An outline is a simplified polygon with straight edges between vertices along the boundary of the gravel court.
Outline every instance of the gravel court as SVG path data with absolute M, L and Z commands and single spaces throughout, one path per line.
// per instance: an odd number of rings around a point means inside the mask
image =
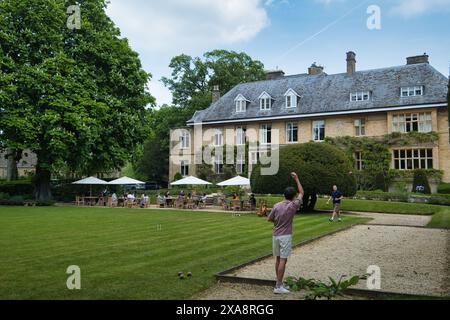
M 381 269 L 381 290 L 398 293 L 404 293 L 424 295 L 450 295 L 450 284 L 448 279 L 450 255 L 450 231 L 398 226 L 360 225 L 294 249 L 286 271 L 287 276 L 301 276 L 305 278 L 315 278 L 325 281 L 330 276 L 336 279 L 343 275 L 352 275 L 365 274 L 369 265 L 378 265 Z M 270 258 L 233 272 L 234 276 L 261 279 L 274 280 L 273 259 Z M 355 288 L 368 289 L 364 281 Z

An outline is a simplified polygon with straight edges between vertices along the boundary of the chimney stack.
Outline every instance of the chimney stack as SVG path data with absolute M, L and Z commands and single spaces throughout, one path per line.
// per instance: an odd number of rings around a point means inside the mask
M 316 62 L 314 62 L 308 69 L 308 73 L 309 75 L 313 75 L 322 74 L 324 69 L 324 67 L 322 66 L 317 66 Z
M 352 51 L 351 51 L 347 53 L 347 75 L 351 76 L 352 75 L 356 72 L 356 54 Z
M 215 85 L 213 86 L 212 97 L 212 103 L 213 103 L 217 102 L 220 98 L 221 96 L 220 92 L 220 88 L 219 85 Z
M 425 52 L 423 55 L 408 57 L 407 58 L 407 65 L 419 64 L 422 63 L 429 63 L 429 57 Z
M 272 71 L 266 71 L 266 79 L 269 80 L 274 80 L 279 79 L 284 77 L 285 73 L 281 70 L 274 70 Z

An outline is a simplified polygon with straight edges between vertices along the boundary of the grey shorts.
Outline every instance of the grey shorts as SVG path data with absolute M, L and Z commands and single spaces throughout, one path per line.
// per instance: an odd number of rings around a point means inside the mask
M 286 235 L 284 236 L 274 236 L 273 239 L 273 254 L 275 257 L 279 257 L 283 259 L 287 259 L 291 256 L 292 246 L 292 235 Z
M 341 204 L 339 203 L 335 203 L 334 206 L 334 212 L 339 213 L 341 209 Z

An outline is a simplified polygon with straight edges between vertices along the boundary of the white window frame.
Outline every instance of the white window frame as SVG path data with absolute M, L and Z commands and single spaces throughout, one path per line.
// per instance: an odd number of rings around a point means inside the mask
M 357 102 L 370 101 L 371 97 L 371 92 L 369 91 L 361 91 L 357 92 L 354 92 L 350 94 L 350 101 L 353 102 Z
M 421 86 L 417 86 L 401 87 L 400 93 L 400 97 L 402 98 L 419 96 L 423 96 L 424 94 L 424 87 L 423 85 Z
M 260 143 L 261 141 L 261 145 L 271 145 L 272 141 L 272 125 L 270 124 L 262 124 L 260 128 L 261 135 L 260 139 L 261 137 Z M 269 137 L 269 135 L 270 136 L 270 140 Z M 270 132 L 270 135 L 269 134 Z
M 181 149 L 189 149 L 190 147 L 190 134 L 187 130 L 183 130 L 180 136 L 180 139 Z
M 287 109 L 290 109 L 297 108 L 298 104 L 298 98 L 300 97 L 294 90 L 290 88 L 285 94 L 285 105 Z M 290 104 L 288 103 L 288 99 L 290 99 Z
M 236 165 L 236 173 L 238 174 L 242 174 L 245 170 L 245 163 L 246 165 L 245 157 L 245 153 L 239 153 L 237 154 Z
M 406 133 L 411 132 L 415 132 L 428 133 L 433 131 L 433 127 L 432 114 L 431 112 L 423 112 L 419 113 L 410 113 L 394 114 L 392 118 L 392 128 L 393 132 Z M 417 130 L 414 130 L 414 127 L 417 127 Z
M 190 165 L 188 160 L 182 160 L 180 164 L 180 172 L 183 177 L 185 177 L 189 176 Z
M 318 121 L 313 121 L 313 140 L 316 142 L 322 142 L 325 140 L 326 134 L 326 130 L 325 132 L 326 125 L 325 120 L 316 120 Z M 320 130 L 323 129 L 323 139 L 320 139 Z M 316 139 L 317 138 L 319 139 Z
M 250 101 L 241 94 L 239 94 L 235 99 L 235 107 L 236 113 L 245 113 L 247 108 L 247 103 Z
M 242 127 L 237 127 L 236 130 L 236 144 L 237 146 L 241 146 L 246 144 L 246 128 Z
M 298 143 L 298 139 L 299 129 L 298 123 L 294 122 L 290 122 L 286 123 L 286 142 L 289 144 L 293 144 Z M 295 130 L 297 134 L 295 136 Z M 296 127 L 296 131 L 295 129 Z
M 264 92 L 260 95 L 259 99 L 260 103 L 260 110 L 263 111 L 270 111 L 272 106 L 272 102 L 273 98 L 266 92 Z
M 366 119 L 362 118 L 355 120 L 355 135 L 358 137 L 366 136 Z
M 214 146 L 219 147 L 224 145 L 223 134 L 223 130 L 221 129 L 214 129 Z
M 359 171 L 362 171 L 364 168 L 364 163 L 361 151 L 357 151 L 354 153 L 355 165 L 355 169 Z

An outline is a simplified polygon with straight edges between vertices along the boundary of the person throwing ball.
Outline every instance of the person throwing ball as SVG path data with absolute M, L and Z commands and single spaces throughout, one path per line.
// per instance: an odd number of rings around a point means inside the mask
M 328 205 L 332 199 L 333 203 L 333 212 L 332 217 L 328 220 L 333 223 L 337 215 L 338 219 L 339 220 L 337 221 L 342 222 L 341 216 L 340 214 L 341 206 L 341 202 L 343 198 L 343 196 L 336 185 L 333 186 L 333 191 L 331 195 L 331 196 L 327 202 Z
M 277 281 L 274 291 L 275 294 L 286 294 L 290 292 L 287 288 L 284 287 L 283 282 L 287 261 L 291 254 L 292 246 L 292 228 L 294 216 L 298 211 L 303 201 L 304 190 L 296 173 L 291 173 L 297 185 L 298 192 L 292 187 L 287 188 L 284 193 L 285 199 L 284 201 L 276 204 L 270 214 L 269 213 L 268 221 L 274 223 L 273 234 L 273 253 L 276 260 L 275 266 Z

